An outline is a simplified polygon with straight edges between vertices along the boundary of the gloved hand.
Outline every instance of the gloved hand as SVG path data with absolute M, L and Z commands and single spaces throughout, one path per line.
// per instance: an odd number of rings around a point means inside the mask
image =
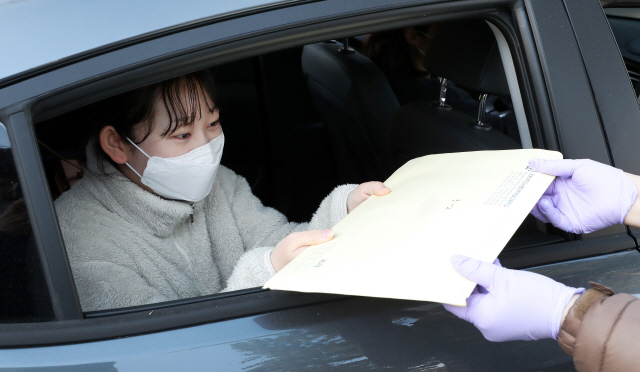
M 549 223 L 565 231 L 573 233 L 589 233 L 616 224 L 622 224 L 631 207 L 635 201 L 638 191 L 633 182 L 622 170 L 587 159 L 579 160 L 552 160 L 536 159 L 529 162 L 530 167 L 539 172 L 557 176 L 541 198 L 531 212 L 534 216 L 545 223 Z
M 443 305 L 447 310 L 460 318 L 470 322 L 479 329 L 485 338 L 490 341 L 533 340 L 548 338 L 557 339 L 565 308 L 574 294 L 583 292 L 583 288 L 572 288 L 541 275 L 529 272 L 506 269 L 501 266 L 498 260 L 491 264 L 468 257 L 457 255 L 451 258 L 452 265 L 459 274 L 478 284 L 468 299 L 466 307 Z

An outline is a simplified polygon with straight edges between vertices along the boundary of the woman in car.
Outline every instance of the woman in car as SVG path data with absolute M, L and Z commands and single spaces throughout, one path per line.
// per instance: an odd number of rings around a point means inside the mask
M 489 341 L 556 339 L 563 350 L 573 357 L 577 371 L 640 371 L 640 342 L 636 341 L 640 330 L 640 301 L 636 295 L 616 294 L 610 289 L 597 283 L 590 282 L 591 289 L 569 287 L 536 273 L 505 269 L 496 261 L 493 265 L 464 256 L 454 256 L 451 260 L 453 266 L 461 275 L 478 284 L 464 308 L 445 304 L 445 308 L 457 316 L 474 324 Z M 556 176 L 553 182 L 531 212 L 539 219 L 571 233 L 588 233 L 613 225 L 623 223 L 640 228 L 640 202 L 637 197 L 640 186 L 640 177 L 591 160 L 548 160 L 536 159 L 529 164 L 534 170 Z
M 260 286 L 308 246 L 331 240 L 333 233 L 329 229 L 371 195 L 384 195 L 391 191 L 379 182 L 339 186 L 325 198 L 309 223 L 291 223 L 278 211 L 264 206 L 252 193 L 247 180 L 220 164 L 224 141 L 212 78 L 208 72 L 197 72 L 151 85 L 98 102 L 87 109 L 86 158 L 81 159 L 85 169 L 84 177 L 56 201 L 55 205 L 83 311 L 91 311 L 153 303 Z

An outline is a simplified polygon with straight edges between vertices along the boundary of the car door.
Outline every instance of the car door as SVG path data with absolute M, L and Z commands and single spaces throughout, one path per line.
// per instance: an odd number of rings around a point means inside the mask
M 33 121 L 72 100 L 83 100 L 83 93 L 111 84 L 150 81 L 163 70 L 178 69 L 206 57 L 219 63 L 297 43 L 311 42 L 413 22 L 423 17 L 455 19 L 471 15 L 482 16 L 501 29 L 513 54 L 535 145 L 563 152 L 566 158 L 588 158 L 635 170 L 628 154 L 632 140 L 640 137 L 602 110 L 609 93 L 618 110 L 631 120 L 638 115 L 631 88 L 612 91 L 593 82 L 605 66 L 619 83 L 626 75 L 602 9 L 597 1 L 547 0 L 509 1 L 461 1 L 438 5 L 428 1 L 306 2 L 220 22 L 147 41 L 89 59 L 14 85 L 0 92 L 0 102 L 5 103 L 0 120 L 6 124 L 11 145 L 11 165 L 15 162 L 34 230 L 33 244 L 43 264 L 39 269 L 47 284 L 40 317 L 0 326 L 0 370 L 88 370 L 249 370 L 253 371 L 324 370 L 492 371 L 573 370 L 571 358 L 562 352 L 554 341 L 490 343 L 471 325 L 446 312 L 439 304 L 385 299 L 249 290 L 199 299 L 81 314 L 46 185 L 33 131 Z M 500 256 L 506 267 L 529 269 L 573 286 L 584 286 L 592 279 L 621 292 L 640 293 L 639 258 L 635 241 L 621 225 L 596 234 L 553 244 L 506 251 Z M 211 38 L 208 45 L 215 53 L 192 46 L 144 55 L 141 51 L 170 46 L 173 38 L 193 40 L 194 36 Z M 583 43 L 596 38 L 598 49 L 608 51 L 611 61 L 592 60 Z M 116 57 L 124 55 L 136 59 L 137 67 L 119 64 Z M 71 77 L 71 70 L 87 74 Z M 251 36 L 238 37 L 239 29 Z M 591 28 L 582 27 L 588 18 Z
M 627 70 L 629 77 L 622 76 L 618 79 L 612 79 L 604 89 L 628 90 L 629 80 L 637 99 L 640 87 L 638 84 L 640 60 L 636 47 L 638 38 L 640 34 L 640 22 L 638 18 L 639 2 L 625 2 L 623 8 L 614 1 L 605 8 L 608 20 L 621 54 L 623 62 Z M 623 111 L 619 111 L 619 106 L 603 97 L 602 108 L 609 113 L 611 119 L 606 122 L 612 148 L 612 152 L 617 152 L 615 158 L 624 163 L 619 167 L 635 174 L 637 165 L 637 156 L 633 143 L 638 126 L 632 124 L 637 122 L 637 117 L 629 116 Z M 637 240 L 640 230 L 632 226 L 629 231 Z M 630 151 L 616 151 L 624 148 L 634 149 Z M 626 104 L 633 106 L 632 101 Z M 601 74 L 604 70 L 594 73 Z

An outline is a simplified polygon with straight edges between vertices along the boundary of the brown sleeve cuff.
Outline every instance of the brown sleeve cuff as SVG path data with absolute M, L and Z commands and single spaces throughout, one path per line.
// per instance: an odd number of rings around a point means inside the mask
M 558 337 L 558 341 L 561 348 L 572 357 L 573 353 L 577 334 L 585 315 L 591 306 L 603 297 L 609 297 L 615 294 L 611 289 L 598 283 L 592 282 L 588 282 L 593 289 L 589 289 L 580 296 L 568 312 L 562 324 Z

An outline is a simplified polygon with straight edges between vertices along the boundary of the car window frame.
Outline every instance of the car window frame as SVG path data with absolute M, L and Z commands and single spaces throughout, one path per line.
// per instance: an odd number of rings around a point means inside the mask
M 7 131 L 11 143 L 11 147 L 27 208 L 46 283 L 48 288 L 52 307 L 56 320 L 69 320 L 81 318 L 82 313 L 69 263 L 46 179 L 43 175 L 44 171 L 32 124 L 27 113 L 20 111 L 0 120 L 6 123 Z

